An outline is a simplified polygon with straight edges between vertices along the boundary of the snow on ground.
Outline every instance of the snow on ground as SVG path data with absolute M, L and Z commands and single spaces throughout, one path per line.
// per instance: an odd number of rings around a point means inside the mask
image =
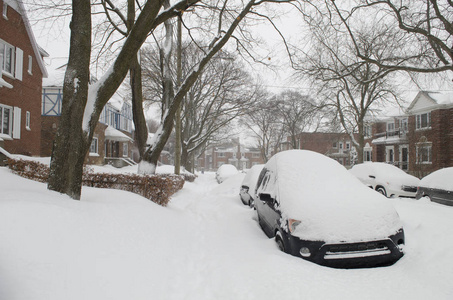
M 13 175 L 7 168 L 0 168 L 0 300 L 113 299 L 384 299 L 453 299 L 453 207 L 444 206 L 423 200 L 389 199 L 400 215 L 406 234 L 406 255 L 392 267 L 346 270 L 323 267 L 280 252 L 272 239 L 267 238 L 256 223 L 254 211 L 241 203 L 238 193 L 244 174 L 239 174 L 218 185 L 214 173 L 199 174 L 194 183 L 186 183 L 182 190 L 174 195 L 168 207 L 161 207 L 137 195 L 122 191 L 83 187 L 82 201 L 74 201 L 65 196 L 47 190 L 45 185 Z

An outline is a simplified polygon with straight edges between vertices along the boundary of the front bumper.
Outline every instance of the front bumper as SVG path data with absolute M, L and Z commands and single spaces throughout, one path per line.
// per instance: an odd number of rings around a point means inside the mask
M 404 244 L 404 232 L 401 228 L 399 232 L 385 239 L 380 240 L 351 243 L 336 243 L 330 244 L 319 241 L 308 241 L 300 239 L 288 234 L 288 240 L 292 255 L 298 256 L 321 265 L 338 268 L 359 268 L 385 266 L 392 265 L 404 255 L 402 248 Z M 310 256 L 302 256 L 300 252 L 302 248 L 308 248 L 310 251 Z

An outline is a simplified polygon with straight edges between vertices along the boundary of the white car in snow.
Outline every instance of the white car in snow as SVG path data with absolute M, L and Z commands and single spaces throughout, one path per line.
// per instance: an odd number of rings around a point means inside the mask
M 247 171 L 246 175 L 243 180 L 241 186 L 240 193 L 239 193 L 241 200 L 244 205 L 248 205 L 253 208 L 253 200 L 254 202 L 252 195 L 253 195 L 255 191 L 256 185 L 259 175 L 262 170 L 264 166 L 264 164 L 259 164 L 258 165 L 254 165 L 251 169 Z
M 226 179 L 239 173 L 239 172 L 235 166 L 230 164 L 223 164 L 217 169 L 216 174 L 216 179 L 219 184 L 226 180 Z
M 353 166 L 349 171 L 366 185 L 387 197 L 408 197 L 415 198 L 415 197 L 420 180 L 414 176 L 408 174 L 402 170 L 395 166 L 387 163 L 377 162 L 366 162 L 364 163 Z
M 398 215 L 390 202 L 382 201 L 382 197 L 365 186 L 337 162 L 321 154 L 304 150 L 291 150 L 278 153 L 268 161 L 259 176 L 255 198 L 255 204 L 259 224 L 268 237 L 273 237 L 282 251 L 322 265 L 347 268 L 370 267 L 394 264 L 403 254 L 403 246 L 405 242 L 404 232 Z

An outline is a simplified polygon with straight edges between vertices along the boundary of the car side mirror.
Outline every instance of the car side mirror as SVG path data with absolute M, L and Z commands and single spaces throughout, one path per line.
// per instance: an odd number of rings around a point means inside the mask
M 273 200 L 270 194 L 265 193 L 261 193 L 260 195 L 259 193 L 260 200 L 268 203 L 272 202 Z
M 373 175 L 369 175 L 369 178 L 375 179 L 376 177 Z

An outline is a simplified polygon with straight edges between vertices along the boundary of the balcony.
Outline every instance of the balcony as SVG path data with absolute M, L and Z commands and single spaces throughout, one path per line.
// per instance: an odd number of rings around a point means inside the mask
M 398 143 L 407 142 L 407 130 L 399 128 L 391 131 L 388 131 L 375 134 L 374 138 L 372 142 L 374 144 L 391 144 Z

